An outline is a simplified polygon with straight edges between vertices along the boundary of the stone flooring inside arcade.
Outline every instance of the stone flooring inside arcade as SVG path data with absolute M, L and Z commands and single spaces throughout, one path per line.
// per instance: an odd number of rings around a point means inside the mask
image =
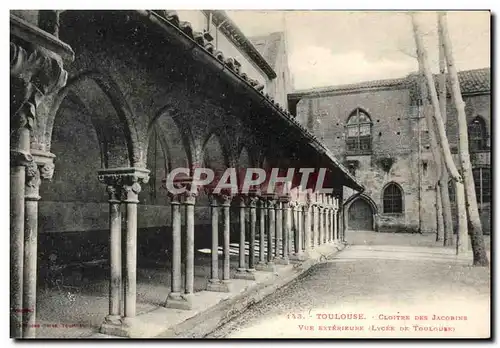
M 139 260 L 139 266 L 137 270 L 137 318 L 145 321 L 150 326 L 139 334 L 154 337 L 151 332 L 158 333 L 165 332 L 169 328 L 199 314 L 223 301 L 236 297 L 253 287 L 258 287 L 267 281 L 272 287 L 280 285 L 275 279 L 282 278 L 285 282 L 287 275 L 295 274 L 305 266 L 297 267 L 297 262 L 292 262 L 288 265 L 276 265 L 275 272 L 255 271 L 255 280 L 232 279 L 238 267 L 238 243 L 230 243 L 231 278 L 228 293 L 205 291 L 210 277 L 211 254 L 209 249 L 197 249 L 195 255 L 193 309 L 187 310 L 164 308 L 163 306 L 171 287 L 171 263 L 155 264 Z M 101 263 L 96 262 L 57 270 L 53 270 L 50 280 L 39 286 L 37 296 L 37 338 L 93 338 L 114 337 L 98 333 L 99 329 L 108 313 L 109 299 L 109 266 L 107 262 Z M 337 252 L 337 244 L 330 243 L 316 247 L 311 254 L 310 260 L 315 258 L 319 260 L 324 253 Z M 219 249 L 219 274 L 222 274 L 222 247 Z M 157 314 L 160 318 L 148 320 L 145 316 Z M 258 257 L 259 242 L 257 239 L 255 252 Z M 248 259 L 249 250 L 247 241 L 246 246 L 246 254 Z

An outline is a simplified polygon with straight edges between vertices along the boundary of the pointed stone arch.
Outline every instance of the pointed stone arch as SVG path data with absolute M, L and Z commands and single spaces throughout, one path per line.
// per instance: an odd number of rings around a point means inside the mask
M 113 134 L 121 138 L 123 135 L 123 142 L 114 150 L 123 152 L 122 156 L 127 156 L 127 163 L 121 163 L 120 166 L 138 167 L 145 168 L 145 163 L 144 152 L 139 137 L 134 119 L 134 115 L 124 96 L 110 74 L 102 70 L 91 70 L 82 72 L 75 76 L 69 79 L 65 87 L 59 91 L 58 95 L 53 96 L 51 101 L 45 104 L 47 107 L 41 110 L 32 142 L 40 149 L 47 151 L 51 150 L 52 136 L 55 122 L 61 105 L 67 96 L 72 92 L 77 95 L 81 99 L 88 99 L 82 102 L 92 109 L 91 100 L 99 100 L 109 102 L 117 116 L 111 117 L 99 126 L 103 127 L 101 134 Z M 106 154 L 103 153 L 103 168 L 114 167 L 106 161 Z M 106 140 L 101 138 L 102 142 Z
M 362 194 L 358 196 L 354 195 L 347 200 L 344 205 L 344 212 L 346 212 L 346 217 L 345 221 L 346 225 L 346 230 L 354 230 L 359 229 L 376 230 L 376 218 L 378 214 L 378 209 L 376 204 L 367 194 Z

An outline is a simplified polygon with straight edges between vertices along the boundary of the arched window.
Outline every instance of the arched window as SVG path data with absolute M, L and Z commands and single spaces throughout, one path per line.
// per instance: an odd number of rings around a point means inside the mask
M 491 203 L 491 187 L 490 168 L 473 168 L 473 176 L 475 185 L 475 189 L 477 202 L 481 204 L 486 203 Z
M 372 123 L 369 115 L 362 110 L 358 108 L 351 113 L 347 122 L 347 140 L 346 138 L 347 151 L 351 153 L 371 153 L 371 131 Z
M 485 150 L 487 145 L 487 135 L 485 122 L 483 118 L 478 116 L 468 125 L 468 135 L 469 145 L 470 151 L 476 151 Z
M 398 185 L 394 183 L 389 183 L 386 187 L 383 192 L 383 213 L 403 213 L 403 205 L 402 190 Z

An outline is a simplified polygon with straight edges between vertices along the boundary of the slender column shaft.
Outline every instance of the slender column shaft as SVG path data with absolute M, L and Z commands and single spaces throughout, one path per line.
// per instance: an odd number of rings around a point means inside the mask
M 322 206 L 319 206 L 318 209 L 318 221 L 319 235 L 318 245 L 324 244 L 323 243 L 323 210 Z
M 132 185 L 124 187 L 127 192 L 125 203 L 126 207 L 126 239 L 125 262 L 125 284 L 124 288 L 125 292 L 125 296 L 124 313 L 126 318 L 131 318 L 136 316 L 136 279 L 137 247 L 137 212 L 138 194 L 140 191 L 140 186 L 137 182 Z
M 256 227 L 257 218 L 256 213 L 256 209 L 257 197 L 251 197 L 250 200 L 249 209 L 250 227 L 249 256 L 248 268 L 252 271 L 255 269 L 255 249 Z
M 268 231 L 267 238 L 268 236 L 267 255 L 267 262 L 269 263 L 273 263 L 273 239 L 275 235 L 275 213 L 274 204 L 276 203 L 272 200 L 268 200 Z
M 274 252 L 275 258 L 280 258 L 280 251 L 281 240 L 283 236 L 283 213 L 282 202 L 278 201 L 277 201 L 275 206 L 276 216 L 276 235 L 275 239 Z
M 333 220 L 334 224 L 333 230 L 334 236 L 334 242 L 337 242 L 338 240 L 338 214 L 337 210 L 334 210 L 334 216 Z
M 296 252 L 298 253 L 302 253 L 303 249 L 303 222 L 302 207 L 303 206 L 299 205 L 296 207 L 297 223 L 297 228 L 296 232 L 297 238 L 297 247 Z
M 292 223 L 293 243 L 293 253 L 296 254 L 298 250 L 298 226 L 297 211 L 297 207 L 296 202 L 292 202 L 288 204 L 290 204 L 291 216 Z
M 23 279 L 24 237 L 25 201 L 25 191 L 26 173 L 25 166 L 30 160 L 28 153 L 30 149 L 29 141 L 30 135 L 28 129 L 23 127 L 14 132 L 14 139 L 11 138 L 11 144 L 15 149 L 15 154 L 11 153 L 10 178 L 10 307 L 10 335 L 14 338 L 21 338 L 22 334 Z M 14 160 L 13 156 L 19 157 Z
M 122 218 L 121 209 L 121 203 L 119 199 L 119 187 L 109 185 L 107 188 L 109 196 L 109 207 L 110 243 L 110 269 L 109 292 L 109 314 L 106 320 L 110 322 L 117 322 L 120 317 L 121 308 L 120 304 L 122 287 L 122 257 L 121 222 Z
M 211 216 L 212 238 L 211 261 L 211 279 L 215 282 L 219 280 L 218 269 L 219 271 L 218 260 L 218 227 L 219 223 L 218 218 L 219 213 L 218 209 L 218 205 L 215 197 L 211 197 Z
M 245 255 L 245 235 L 246 213 L 246 206 L 243 197 L 240 197 L 239 216 L 240 241 L 239 242 L 239 265 L 238 272 L 246 272 Z
M 288 243 L 289 245 L 289 239 L 291 227 L 290 210 L 289 202 L 283 202 L 283 227 L 284 225 L 283 233 L 282 254 L 284 260 L 287 261 L 289 258 L 288 252 L 289 248 Z
M 259 263 L 265 263 L 265 238 L 266 232 L 265 234 L 266 218 L 266 204 L 264 200 L 260 198 L 259 205 L 259 259 Z
M 172 257 L 171 278 L 172 276 L 171 285 L 171 289 L 172 295 L 180 296 L 181 290 L 182 275 L 181 274 L 181 261 L 182 258 L 181 253 L 181 214 L 179 198 L 178 196 L 172 196 L 171 204 L 172 218 L 172 231 L 173 253 Z
M 331 239 L 330 239 L 333 244 L 334 238 L 335 230 L 335 210 L 333 207 L 330 211 L 331 225 Z
M 222 196 L 223 202 L 222 200 L 223 214 L 223 248 L 223 281 L 229 282 L 230 278 L 230 208 L 231 196 Z
M 23 338 L 36 338 L 36 306 L 37 254 L 38 230 L 38 202 L 40 198 L 39 194 L 40 176 L 37 165 L 32 161 L 31 170 L 27 169 L 27 174 L 31 173 L 33 175 L 27 175 L 25 191 L 25 215 L 24 248 L 23 301 Z
M 318 215 L 318 208 L 316 204 L 315 203 L 312 207 L 313 215 L 313 242 L 312 246 L 314 247 L 318 245 L 319 243 L 319 233 L 318 220 L 319 222 Z
M 189 296 L 194 293 L 194 213 L 195 195 L 189 195 L 185 198 L 186 214 L 186 247 L 185 270 L 185 294 Z
M 303 213 L 305 214 L 304 221 L 304 227 L 305 243 L 304 247 L 306 252 L 309 252 L 311 248 L 311 208 L 310 204 L 306 204 L 304 208 L 305 212 Z

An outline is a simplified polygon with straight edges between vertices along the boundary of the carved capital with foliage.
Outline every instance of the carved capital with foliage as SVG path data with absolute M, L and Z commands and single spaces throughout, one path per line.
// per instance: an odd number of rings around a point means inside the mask
M 11 129 L 17 129 L 25 127 L 29 129 L 33 129 L 34 122 L 36 115 L 36 109 L 45 96 L 56 92 L 66 84 L 67 78 L 67 73 L 63 68 L 62 59 L 54 53 L 41 47 L 26 43 L 19 39 L 17 42 L 10 42 L 10 63 L 11 111 Z

